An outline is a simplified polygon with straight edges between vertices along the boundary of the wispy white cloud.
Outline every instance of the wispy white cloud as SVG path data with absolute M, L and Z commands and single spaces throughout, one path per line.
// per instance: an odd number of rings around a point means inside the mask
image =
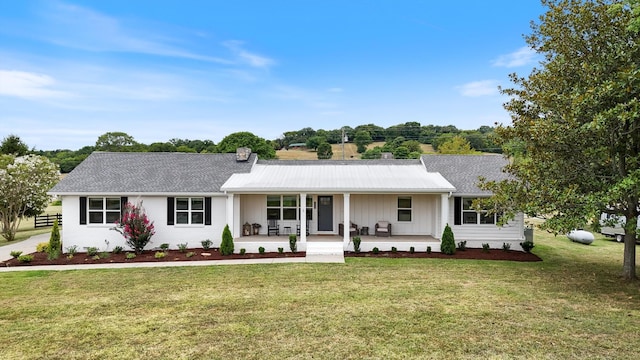
M 124 20 L 106 15 L 88 8 L 61 2 L 52 2 L 50 6 L 43 9 L 42 13 L 47 31 L 39 31 L 37 36 L 46 41 L 67 47 L 98 52 L 124 52 L 190 59 L 231 65 L 232 61 L 218 57 L 194 52 L 184 48 L 181 39 L 171 36 L 158 25 L 144 24 Z M 193 33 L 194 36 L 200 37 L 200 35 Z M 36 29 L 41 25 L 36 25 Z
M 339 87 L 332 87 L 334 88 L 330 88 L 326 91 L 333 93 L 341 93 L 345 90 Z
M 470 82 L 456 87 L 456 88 L 463 96 L 472 97 L 489 96 L 498 94 L 498 88 L 499 82 L 495 80 L 485 80 L 481 81 Z
M 249 65 L 253 67 L 267 69 L 275 64 L 275 61 L 267 57 L 250 52 L 244 49 L 242 41 L 234 40 L 224 41 L 223 45 L 229 49 L 241 62 Z
M 0 70 L 0 95 L 8 96 L 12 96 L 24 98 L 47 98 L 52 99 L 69 97 L 72 95 L 64 91 L 56 90 L 54 86 L 56 82 L 55 79 L 48 75 L 30 72 L 10 70 Z
M 496 59 L 492 61 L 492 65 L 499 67 L 505 67 L 510 68 L 523 66 L 531 64 L 536 61 L 536 52 L 529 47 L 523 47 L 512 53 L 504 55 L 501 55 Z

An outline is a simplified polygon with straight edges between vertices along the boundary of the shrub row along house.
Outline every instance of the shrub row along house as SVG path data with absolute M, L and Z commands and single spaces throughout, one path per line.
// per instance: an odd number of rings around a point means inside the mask
M 473 199 L 492 195 L 476 187 L 479 175 L 491 180 L 501 180 L 507 175 L 501 171 L 508 161 L 499 155 L 424 155 L 418 160 L 301 161 L 260 160 L 247 149 L 239 149 L 236 154 L 153 153 L 126 153 L 94 152 L 49 192 L 61 197 L 65 222 L 62 233 L 63 248 L 75 246 L 79 249 L 90 247 L 126 246 L 123 237 L 111 229 L 119 218 L 127 202 L 142 203 L 150 220 L 154 221 L 156 233 L 148 249 L 168 242 L 174 249 L 179 244 L 188 243 L 189 247 L 199 247 L 202 240 L 211 239 L 214 247 L 219 245 L 225 224 L 230 227 L 237 249 L 245 248 L 247 252 L 258 252 L 259 246 L 271 251 L 288 246 L 288 234 L 298 234 L 298 250 L 313 253 L 338 253 L 354 249 L 351 240 L 356 234 L 362 238 L 361 249 L 366 252 L 373 248 L 407 250 L 413 246 L 418 251 L 425 251 L 427 246 L 439 252 L 441 235 L 447 223 L 451 226 L 457 241 L 467 241 L 467 247 L 480 247 L 484 242 L 499 248 L 504 243 L 511 243 L 511 249 L 520 249 L 519 243 L 524 240 L 522 214 L 499 228 L 496 216 L 471 208 Z

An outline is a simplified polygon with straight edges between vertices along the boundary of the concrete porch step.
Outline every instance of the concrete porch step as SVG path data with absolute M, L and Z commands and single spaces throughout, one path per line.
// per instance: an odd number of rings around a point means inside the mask
M 338 255 L 343 256 L 344 254 L 343 244 L 342 241 L 332 241 L 312 242 L 308 241 L 306 244 L 306 252 L 307 256 L 312 255 Z

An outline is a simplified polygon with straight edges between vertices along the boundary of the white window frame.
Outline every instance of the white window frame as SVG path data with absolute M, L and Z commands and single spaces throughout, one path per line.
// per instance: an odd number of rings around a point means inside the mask
M 295 194 L 284 194 L 282 195 L 267 195 L 266 204 L 268 219 L 290 221 L 296 221 L 300 219 L 300 209 L 301 205 L 300 196 Z M 312 220 L 313 202 L 313 198 L 308 195 L 304 203 L 306 207 L 308 220 Z M 277 213 L 277 218 L 272 216 Z M 291 217 L 294 213 L 296 217 Z M 284 216 L 288 214 L 288 218 Z M 276 204 L 276 198 L 278 199 Z M 291 201 L 293 201 L 293 206 L 291 202 Z M 271 216 L 268 214 L 271 213 Z
M 87 197 L 87 225 L 96 225 L 113 224 L 117 222 L 121 219 L 121 197 Z M 100 219 L 98 223 L 93 216 L 97 216 L 99 213 Z M 117 208 L 118 209 L 113 205 L 117 204 Z M 99 202 L 99 207 L 97 206 Z
M 204 197 L 176 197 L 174 207 L 175 225 L 204 225 L 205 221 L 205 201 Z M 186 208 L 183 203 L 179 208 L 179 202 L 184 202 L 186 199 Z M 197 206 L 198 202 L 202 206 Z
M 412 222 L 413 218 L 413 210 L 412 212 L 413 201 L 412 196 L 398 196 L 397 199 L 397 221 L 400 222 Z M 408 200 L 410 206 L 408 207 L 401 207 L 401 200 L 404 201 Z M 408 215 L 409 219 L 405 219 L 401 217 L 401 213 L 405 215 L 409 214 Z
M 488 210 L 483 210 L 478 211 L 471 207 L 471 203 L 478 198 L 464 198 L 464 196 L 461 200 L 462 204 L 461 209 L 461 220 L 462 225 L 496 225 L 500 219 L 500 215 L 498 214 L 487 215 Z M 471 222 L 471 219 L 475 217 L 475 222 Z

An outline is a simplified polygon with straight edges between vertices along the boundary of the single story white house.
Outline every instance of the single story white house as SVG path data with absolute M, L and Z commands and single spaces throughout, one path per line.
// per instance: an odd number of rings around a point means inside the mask
M 248 151 L 235 154 L 150 153 L 128 153 L 94 152 L 49 192 L 61 198 L 64 223 L 62 230 L 63 249 L 74 245 L 80 250 L 92 247 L 104 249 L 118 245 L 127 248 L 121 235 L 111 229 L 128 202 L 141 202 L 156 231 L 149 249 L 166 242 L 173 248 L 186 242 L 189 247 L 200 247 L 201 240 L 210 239 L 215 247 L 219 246 L 223 229 L 228 224 L 233 235 L 236 249 L 245 248 L 247 252 L 257 252 L 260 245 L 268 251 L 276 251 L 279 246 L 288 249 L 288 233 L 298 233 L 298 249 L 308 253 L 353 250 L 352 236 L 361 236 L 363 252 L 377 247 L 382 251 L 391 249 L 406 250 L 413 246 L 418 251 L 425 251 L 428 245 L 435 251 L 440 251 L 440 238 L 447 223 L 452 227 L 456 241 L 467 241 L 467 247 L 479 247 L 488 242 L 493 249 L 509 243 L 512 249 L 521 249 L 519 243 L 524 240 L 523 215 L 518 216 L 502 227 L 497 227 L 495 215 L 488 216 L 471 208 L 473 199 L 492 195 L 476 187 L 479 175 L 496 181 L 507 176 L 502 170 L 508 161 L 500 155 L 424 155 L 418 160 L 326 160 L 300 161 L 260 160 Z M 382 225 L 388 232 L 376 231 L 376 224 Z

